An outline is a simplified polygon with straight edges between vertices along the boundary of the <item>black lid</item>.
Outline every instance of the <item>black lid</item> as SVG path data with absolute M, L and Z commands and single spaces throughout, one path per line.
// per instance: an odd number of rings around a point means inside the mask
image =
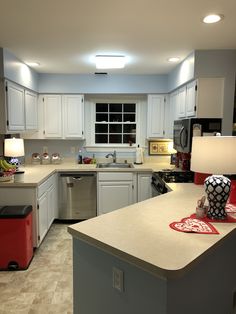
M 14 175 L 21 174 L 22 174 L 26 171 L 18 171 L 14 172 Z
M 32 206 L 30 205 L 18 205 L 20 206 L 14 205 L 16 206 L 5 206 L 0 208 L 0 219 L 13 218 L 25 218 L 32 210 Z

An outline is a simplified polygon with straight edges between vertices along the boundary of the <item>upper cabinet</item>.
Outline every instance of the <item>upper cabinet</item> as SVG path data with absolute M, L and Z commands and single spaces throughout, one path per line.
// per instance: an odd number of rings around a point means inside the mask
M 38 128 L 37 107 L 37 94 L 26 89 L 12 82 L 6 81 L 2 92 L 1 117 L 2 122 L 1 125 L 1 133 L 10 133 L 23 132 L 32 130 L 36 130 Z
M 64 137 L 67 138 L 83 138 L 84 120 L 84 107 L 83 96 L 81 95 L 65 95 L 64 97 L 63 95 L 64 113 Z
M 84 139 L 84 99 L 83 95 L 57 95 L 51 94 L 49 95 L 40 95 L 38 102 L 38 116 L 39 126 L 38 131 L 31 134 L 23 134 L 23 138 L 34 139 L 45 139 L 43 138 L 52 139 Z
M 164 105 L 166 100 L 166 96 L 164 95 L 148 95 L 148 99 L 147 118 L 147 137 L 150 138 L 155 138 L 164 137 Z
M 10 131 L 24 131 L 25 129 L 25 116 L 24 95 L 24 89 L 17 85 L 10 82 L 6 82 L 6 96 L 7 126 L 7 130 Z
M 189 117 L 204 118 L 222 118 L 223 110 L 224 83 L 224 78 L 200 78 L 196 80 L 187 84 L 176 91 L 177 98 L 175 103 L 176 113 L 176 119 L 189 118 Z
M 61 138 L 62 136 L 62 103 L 61 96 L 59 95 L 44 95 L 43 99 L 44 107 L 43 105 L 44 115 L 44 132 L 45 138 Z
M 38 128 L 38 115 L 37 98 L 37 94 L 34 93 L 30 91 L 25 91 L 25 126 L 26 130 L 37 130 Z

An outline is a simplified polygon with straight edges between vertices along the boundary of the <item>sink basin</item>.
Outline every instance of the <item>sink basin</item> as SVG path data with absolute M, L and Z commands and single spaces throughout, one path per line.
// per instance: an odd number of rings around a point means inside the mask
M 129 163 L 99 163 L 98 165 L 97 163 L 97 168 L 132 168 L 134 167 L 133 164 Z

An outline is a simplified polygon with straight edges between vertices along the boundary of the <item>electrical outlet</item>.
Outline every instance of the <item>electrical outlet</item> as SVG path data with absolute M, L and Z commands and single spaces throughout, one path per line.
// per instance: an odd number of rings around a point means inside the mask
M 70 149 L 70 151 L 73 155 L 75 152 L 75 147 L 73 145 Z
M 124 272 L 121 270 L 115 267 L 113 267 L 112 270 L 112 284 L 113 288 L 117 289 L 118 291 L 123 292 L 124 290 Z
M 43 153 L 48 153 L 48 148 L 49 147 L 45 146 L 43 148 Z

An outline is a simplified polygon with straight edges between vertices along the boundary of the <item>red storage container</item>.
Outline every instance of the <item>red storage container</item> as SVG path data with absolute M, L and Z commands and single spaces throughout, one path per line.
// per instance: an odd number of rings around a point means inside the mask
M 0 270 L 8 270 L 27 269 L 33 257 L 32 227 L 32 206 L 5 206 L 0 208 Z

